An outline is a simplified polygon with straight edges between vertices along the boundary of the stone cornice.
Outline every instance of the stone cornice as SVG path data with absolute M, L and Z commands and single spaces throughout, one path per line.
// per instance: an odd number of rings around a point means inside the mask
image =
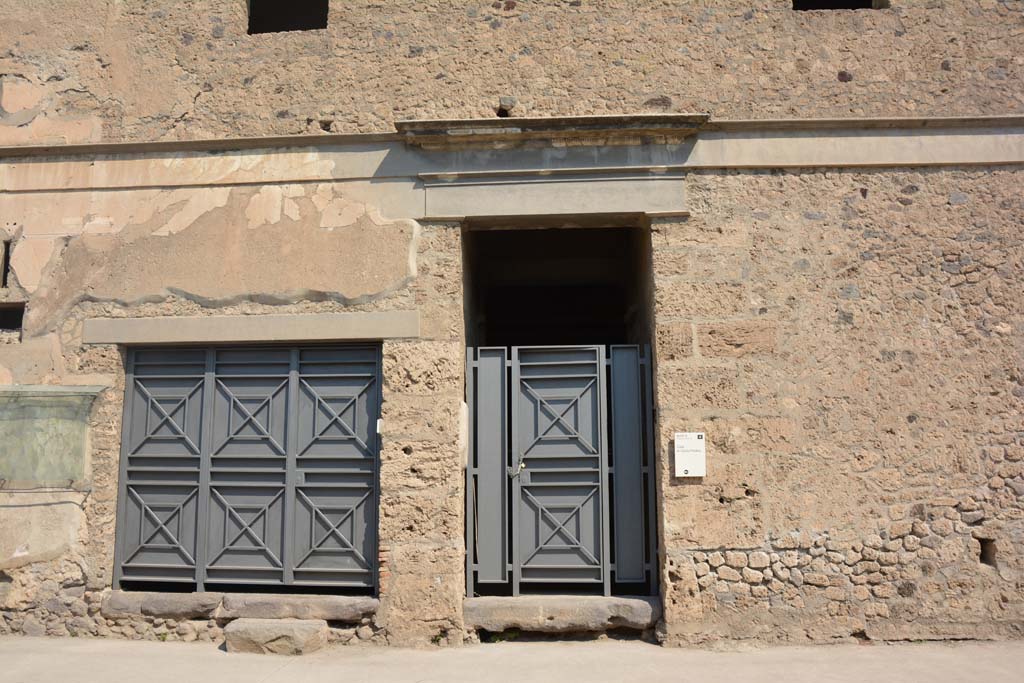
M 84 144 L 0 146 L 0 160 L 27 157 L 63 158 L 85 156 L 125 156 L 156 153 L 206 152 L 215 153 L 259 149 L 343 147 L 405 142 L 418 146 L 441 140 L 466 146 L 470 141 L 492 146 L 499 140 L 509 143 L 515 140 L 576 140 L 575 144 L 604 144 L 634 140 L 643 145 L 645 138 L 670 137 L 680 139 L 704 132 L 808 131 L 843 130 L 1001 129 L 1024 127 L 1024 116 L 871 118 L 714 120 L 705 114 L 669 114 L 665 115 L 620 115 L 573 117 L 504 118 L 457 120 L 417 120 L 396 122 L 396 133 L 291 135 L 283 136 L 140 142 L 101 142 Z
M 429 149 L 452 149 L 486 147 L 500 148 L 526 144 L 561 145 L 618 145 L 678 142 L 693 135 L 710 120 L 710 114 L 642 114 L 560 117 L 533 117 L 482 119 L 431 120 L 405 120 L 396 122 L 395 127 L 408 144 Z

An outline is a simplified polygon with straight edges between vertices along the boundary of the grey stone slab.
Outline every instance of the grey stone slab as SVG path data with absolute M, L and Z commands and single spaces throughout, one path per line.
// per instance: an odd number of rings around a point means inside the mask
M 203 592 L 204 593 L 146 593 L 141 603 L 141 610 L 143 615 L 156 617 L 180 619 L 187 618 L 191 619 L 212 617 L 223 599 L 223 594 Z
M 402 311 L 246 316 L 213 316 L 162 318 L 97 318 L 85 320 L 83 331 L 83 343 L 91 344 L 201 343 L 310 341 L 371 340 L 390 338 L 414 338 L 419 336 L 419 311 Z
M 238 619 L 228 624 L 224 630 L 225 644 L 228 652 L 238 652 L 262 654 L 299 655 L 319 650 L 326 644 L 328 629 L 326 621 L 321 620 L 269 619 Z
M 136 592 L 127 592 L 118 590 L 114 590 L 104 595 L 101 604 L 101 615 L 108 618 L 136 617 L 141 615 L 141 602 L 144 594 Z
M 376 613 L 379 601 L 375 598 L 354 596 L 303 595 L 227 594 L 217 616 L 226 619 L 252 618 L 263 619 L 320 619 L 324 620 L 357 623 L 364 617 L 371 616 Z
M 654 215 L 687 215 L 683 176 L 679 171 L 656 174 L 636 173 L 593 175 L 575 174 L 554 176 L 548 175 L 534 177 L 462 176 L 455 180 L 441 179 L 425 179 L 426 202 L 425 217 L 433 219 L 449 219 L 476 216 L 504 216 L 612 213 L 644 213 Z
M 661 614 L 660 601 L 655 598 L 633 598 L 590 596 L 521 596 L 517 597 L 484 597 L 465 599 L 464 604 L 464 618 L 466 627 L 498 632 L 513 628 L 525 631 L 554 632 L 589 632 L 623 628 L 642 630 L 654 626 Z
M 121 591 L 115 590 L 105 595 L 101 603 L 101 614 L 109 618 L 147 616 L 167 618 L 209 618 L 214 614 L 224 597 L 219 593 L 170 593 Z

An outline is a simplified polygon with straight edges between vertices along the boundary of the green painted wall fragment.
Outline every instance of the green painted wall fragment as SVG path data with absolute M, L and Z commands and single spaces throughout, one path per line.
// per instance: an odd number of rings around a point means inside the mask
M 0 387 L 0 489 L 48 486 L 82 488 L 86 486 L 86 453 L 88 417 L 93 400 L 106 387 L 82 386 L 9 385 Z

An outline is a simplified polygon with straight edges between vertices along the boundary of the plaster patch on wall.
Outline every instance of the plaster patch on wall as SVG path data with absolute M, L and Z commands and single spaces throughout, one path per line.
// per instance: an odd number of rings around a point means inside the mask
M 84 513 L 81 507 L 86 495 L 78 492 L 56 491 L 9 492 L 0 491 L 0 570 L 8 570 L 39 562 L 53 560 L 71 551 L 78 542 L 80 529 L 84 526 Z M 14 590 L 0 604 L 0 608 L 11 608 L 11 603 L 27 597 Z
M 62 253 L 53 259 L 44 287 L 37 288 L 25 323 L 26 334 L 31 335 L 47 330 L 78 301 L 104 301 L 127 305 L 164 300 L 174 295 L 212 308 L 247 301 L 277 304 L 306 300 L 333 300 L 348 304 L 364 303 L 399 290 L 415 275 L 415 241 L 417 224 L 410 220 L 385 220 L 377 210 L 358 203 L 352 223 L 329 231 L 320 227 L 324 217 L 309 198 L 299 194 L 300 185 L 258 189 L 247 187 L 192 190 L 183 189 L 164 193 L 185 199 L 185 205 L 173 204 L 144 224 L 127 225 L 118 233 L 84 234 L 69 238 Z
M 28 110 L 36 109 L 44 97 L 45 89 L 21 76 L 12 74 L 0 78 L 0 109 L 7 114 L 13 114 Z
M 192 225 L 202 216 L 210 211 L 225 206 L 231 193 L 231 188 L 227 187 L 207 188 L 202 194 L 187 190 L 176 190 L 162 195 L 154 208 L 155 214 L 184 202 L 176 212 L 160 230 L 156 231 L 153 235 L 171 235 L 186 229 Z
M 283 215 L 294 221 L 300 220 L 301 210 L 295 198 L 305 196 L 305 188 L 301 185 L 293 184 L 269 185 L 262 187 L 250 200 L 246 208 L 245 213 L 250 229 L 267 224 L 274 224 L 279 223 Z
M 57 242 L 55 238 L 47 237 L 37 238 L 31 237 L 16 240 L 13 244 L 14 248 L 11 255 L 11 269 L 18 282 L 27 292 L 32 293 L 39 285 L 44 270 L 53 255 Z
M 6 120 L 0 119 L 0 145 L 32 145 L 74 144 L 98 141 L 102 136 L 102 123 L 98 117 L 92 116 L 79 119 L 61 119 L 53 117 L 44 112 L 25 123 L 16 123 L 21 114 Z

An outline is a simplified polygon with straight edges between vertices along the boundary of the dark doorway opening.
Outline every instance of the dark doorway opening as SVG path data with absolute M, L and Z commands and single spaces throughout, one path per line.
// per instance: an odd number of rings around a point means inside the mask
M 657 547 L 653 482 L 653 414 L 651 410 L 651 249 L 649 225 L 631 217 L 598 217 L 578 227 L 539 228 L 528 224 L 472 223 L 463 234 L 467 352 L 467 400 L 470 416 L 467 474 L 467 595 L 503 596 L 528 594 L 652 595 L 657 593 Z
M 464 236 L 464 262 L 466 266 L 466 328 L 468 346 L 495 346 L 650 343 L 650 235 L 645 227 L 626 228 L 500 229 L 468 230 Z

